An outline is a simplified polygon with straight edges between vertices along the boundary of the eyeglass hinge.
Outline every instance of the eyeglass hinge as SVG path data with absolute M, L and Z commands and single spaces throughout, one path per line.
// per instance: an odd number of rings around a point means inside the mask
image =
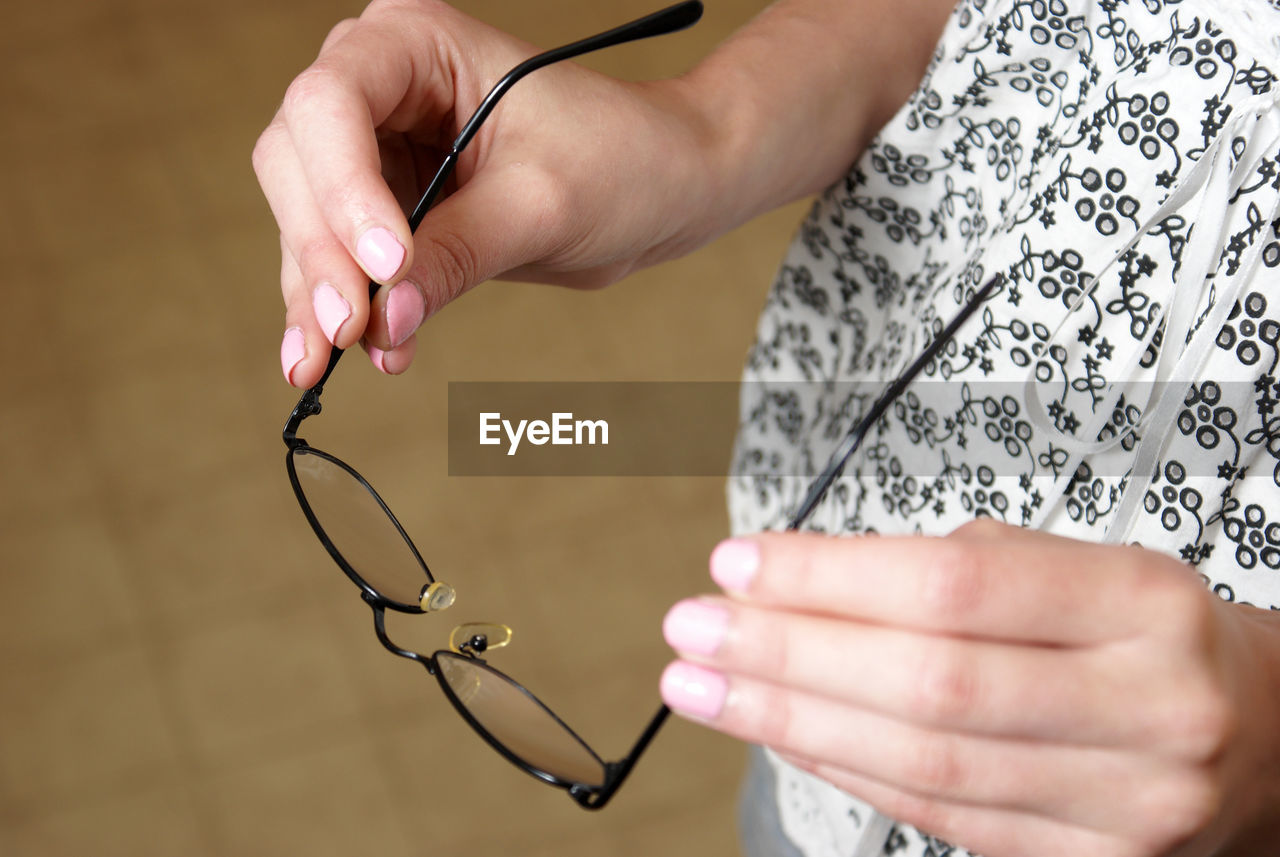
M 616 789 L 619 777 L 625 777 L 629 765 L 625 762 L 606 762 L 604 765 L 605 771 L 603 787 L 594 787 L 579 783 L 569 787 L 569 793 L 572 799 L 584 809 L 597 810 L 602 808 L 609 801 Z
M 321 388 L 317 386 L 305 391 L 289 417 L 283 431 L 283 439 L 287 446 L 292 447 L 305 445 L 305 441 L 298 440 L 297 432 L 302 421 L 321 412 L 322 408 L 320 397 Z

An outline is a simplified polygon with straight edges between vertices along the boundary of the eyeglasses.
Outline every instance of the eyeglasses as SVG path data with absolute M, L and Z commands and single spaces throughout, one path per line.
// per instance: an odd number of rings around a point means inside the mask
M 670 713 L 662 704 L 624 758 L 608 763 L 529 690 L 485 661 L 484 654 L 509 643 L 512 629 L 502 624 L 466 623 L 452 630 L 447 648 L 428 655 L 402 648 L 388 638 L 384 612 L 437 613 L 453 605 L 456 591 L 447 583 L 435 579 L 419 551 L 383 499 L 363 476 L 339 458 L 312 446 L 297 435 L 302 421 L 321 412 L 320 395 L 343 352 L 335 347 L 321 380 L 301 396 L 283 431 L 289 479 L 305 517 L 330 556 L 357 587 L 373 613 L 376 637 L 389 652 L 420 664 L 433 676 L 454 708 L 489 745 L 522 770 L 547 783 L 566 790 L 582 808 L 600 809 L 612 798 Z M 416 229 L 456 165 L 458 157 L 504 93 L 523 76 L 546 65 L 606 47 L 689 27 L 701 17 L 702 3 L 690 0 L 595 36 L 540 54 L 517 66 L 497 83 L 468 121 L 409 218 L 410 229 Z M 998 277 L 981 289 L 900 378 L 893 383 L 848 436 L 811 488 L 787 529 L 797 529 L 817 505 L 866 434 L 893 401 L 997 285 Z M 378 286 L 370 282 L 371 297 Z

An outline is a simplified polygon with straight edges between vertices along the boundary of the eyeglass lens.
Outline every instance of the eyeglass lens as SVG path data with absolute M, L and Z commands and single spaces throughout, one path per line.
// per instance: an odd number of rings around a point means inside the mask
M 301 492 L 328 539 L 360 578 L 384 599 L 417 609 L 423 587 L 431 581 L 428 573 L 408 541 L 373 492 L 354 472 L 317 450 L 307 447 L 294 449 L 291 457 Z
M 505 676 L 469 657 L 442 652 L 435 655 L 441 680 L 446 683 L 458 702 L 490 737 L 528 765 L 568 783 L 578 783 L 601 788 L 605 782 L 605 766 L 597 756 L 543 705 Z

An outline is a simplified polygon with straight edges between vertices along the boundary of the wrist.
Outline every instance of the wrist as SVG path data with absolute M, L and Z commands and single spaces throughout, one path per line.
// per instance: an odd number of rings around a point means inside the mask
M 1280 613 L 1239 605 L 1223 605 L 1238 623 L 1239 637 L 1249 668 L 1238 675 L 1240 691 L 1248 702 L 1240 710 L 1240 749 L 1236 755 L 1241 786 L 1226 808 L 1228 832 L 1212 857 L 1253 857 L 1266 852 L 1280 834 L 1280 670 Z
M 650 200 L 651 210 L 660 213 L 662 222 L 655 227 L 655 242 L 641 260 L 645 266 L 685 255 L 753 217 L 741 203 L 737 189 L 746 171 L 741 154 L 734 152 L 729 137 L 708 104 L 713 103 L 699 84 L 685 76 L 632 84 L 659 118 L 652 131 L 656 136 L 652 146 L 639 148 L 656 154 L 658 161 L 648 166 L 645 193 L 660 198 Z
M 817 192 L 843 177 L 885 122 L 893 116 L 920 82 L 955 0 L 783 0 L 771 6 L 697 65 L 680 82 L 681 94 L 699 124 L 708 152 L 708 178 L 717 209 L 705 215 L 713 234 L 726 231 L 762 213 Z
M 870 141 L 919 83 L 954 0 L 782 0 L 767 9 L 686 74 L 674 79 L 626 84 L 646 107 L 628 128 L 631 163 L 649 179 L 637 186 L 636 205 L 662 213 L 663 221 L 641 227 L 649 239 L 636 262 L 643 266 L 679 256 L 767 211 L 818 192 L 845 174 Z
M 660 133 L 667 135 L 660 147 L 665 161 L 655 170 L 668 177 L 666 192 L 676 195 L 667 211 L 679 217 L 667 224 L 672 235 L 654 253 L 664 259 L 684 254 L 766 212 L 819 191 L 844 174 L 875 131 L 859 134 L 853 129 L 866 128 L 866 109 L 845 109 L 827 122 L 811 124 L 774 112 L 768 101 L 753 91 L 751 70 L 732 63 L 705 63 L 683 77 L 636 84 L 666 118 Z M 805 113 L 822 111 L 811 107 Z
M 850 84 L 836 89 L 824 78 L 830 71 L 819 74 L 803 65 L 794 69 L 779 35 L 757 29 L 743 33 L 691 71 L 685 81 L 690 99 L 696 103 L 712 155 L 710 176 L 719 205 L 713 217 L 716 232 L 727 231 L 767 211 L 818 192 L 845 174 L 875 133 L 870 126 L 871 105 L 865 88 Z M 779 30 L 795 34 L 809 23 L 791 19 Z

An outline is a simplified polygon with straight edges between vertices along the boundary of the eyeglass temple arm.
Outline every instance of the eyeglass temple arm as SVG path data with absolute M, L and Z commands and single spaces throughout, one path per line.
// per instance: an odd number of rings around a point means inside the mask
M 996 274 L 982 286 L 974 296 L 940 332 L 917 358 L 880 396 L 870 410 L 845 438 L 828 465 L 815 481 L 786 529 L 797 530 L 812 512 L 834 480 L 839 476 L 851 455 L 858 447 L 866 434 L 892 403 L 956 333 L 959 328 L 1003 282 L 1003 274 Z M 570 794 L 583 808 L 602 809 L 622 784 L 639 758 L 671 713 L 667 705 L 662 705 L 625 759 L 609 764 L 608 780 L 602 789 L 594 790 L 581 785 L 570 789 Z
M 455 168 L 461 154 L 500 100 L 512 86 L 528 74 L 551 64 L 628 42 L 678 31 L 691 26 L 699 20 L 703 12 L 702 0 L 686 0 L 679 3 L 607 31 L 539 54 L 519 64 L 504 76 L 489 92 L 455 139 L 448 153 L 408 218 L 411 232 L 415 232 Z M 321 380 L 303 394 L 288 420 L 283 433 L 285 443 L 292 448 L 300 443 L 297 439 L 297 431 L 302 420 L 319 413 L 321 409 L 319 398 L 325 384 L 341 358 L 344 350 L 334 347 Z M 377 282 L 369 281 L 369 293 L 371 301 L 379 287 Z
M 659 708 L 626 757 L 620 761 L 607 764 L 607 781 L 601 789 L 593 789 L 581 785 L 570 788 L 570 796 L 583 808 L 595 810 L 603 808 L 610 800 L 626 779 L 641 755 L 647 748 L 670 714 L 670 709 L 664 704 Z
M 917 358 L 878 398 L 870 410 L 846 436 L 822 473 L 811 485 L 808 492 L 786 527 L 787 532 L 797 530 L 814 510 L 836 478 L 841 474 L 849 458 L 860 445 L 865 435 L 883 415 L 889 406 L 954 335 L 959 328 L 1000 285 L 1004 279 L 1002 274 L 997 273 L 983 285 L 975 295 L 931 342 Z

